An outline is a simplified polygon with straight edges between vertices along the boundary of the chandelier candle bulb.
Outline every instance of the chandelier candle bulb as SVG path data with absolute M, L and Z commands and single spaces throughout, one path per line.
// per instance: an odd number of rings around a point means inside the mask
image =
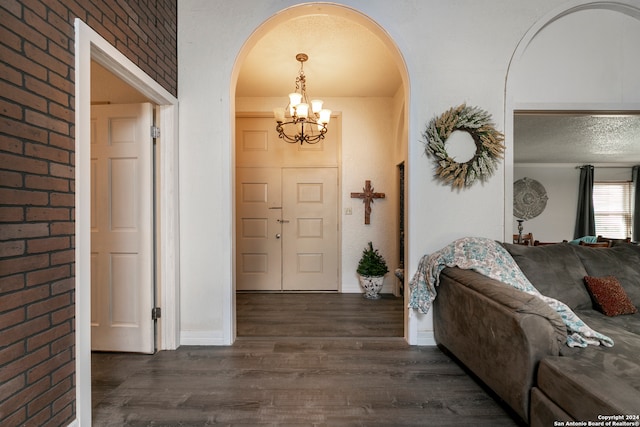
M 274 115 L 276 122 L 282 123 L 285 119 L 285 109 L 281 107 L 276 107 L 278 108 L 274 108 Z
M 311 101 L 312 108 L 312 112 L 315 114 L 318 114 L 322 109 L 323 101 L 321 100 L 316 99 Z
M 296 108 L 302 101 L 302 95 L 299 93 L 294 92 L 289 94 L 290 105 L 292 108 Z
M 304 119 L 308 118 L 308 113 L 309 105 L 305 103 L 300 103 L 296 108 L 297 116 L 302 119 Z
M 327 109 L 321 109 L 319 113 L 319 122 L 323 124 L 327 124 L 330 122 L 331 110 Z

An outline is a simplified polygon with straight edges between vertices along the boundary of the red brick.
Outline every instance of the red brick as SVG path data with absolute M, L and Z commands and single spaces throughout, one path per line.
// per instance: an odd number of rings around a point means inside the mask
M 26 76 L 25 79 L 25 87 L 30 90 L 45 98 L 65 106 L 69 105 L 69 94 L 51 86 L 45 82 L 41 80 Z M 63 74 L 66 70 L 66 66 L 62 63 L 58 74 Z
M 0 135 L 0 150 L 7 151 L 18 154 L 23 154 L 23 148 L 24 144 L 20 139 L 7 136 L 8 135 Z M 5 166 L 3 164 L 3 169 Z
M 36 239 L 32 239 L 28 241 L 27 246 L 27 253 L 31 254 L 36 253 L 52 252 L 63 249 L 69 249 L 70 241 L 68 237 L 48 237 L 50 238 Z
M 0 383 L 19 375 L 25 374 L 27 370 L 47 359 L 50 355 L 49 350 L 45 348 L 41 348 L 40 350 L 17 357 L 10 365 L 10 369 L 3 369 L 0 373 Z M 24 350 L 24 343 L 20 341 L 19 346 L 20 344 Z
M 51 257 L 50 260 L 51 265 L 70 264 L 75 261 L 75 249 L 69 249 L 71 250 L 59 251 L 50 254 Z
M 64 409 L 69 407 L 74 402 L 75 398 L 75 389 L 72 388 L 71 378 L 65 377 L 59 381 L 69 385 L 69 390 L 61 396 L 56 400 L 54 401 L 52 409 L 55 414 L 64 414 L 64 416 L 69 416 L 70 414 L 63 411 Z
M 27 24 L 21 20 L 15 19 L 3 19 L 2 21 L 3 25 L 17 37 L 19 36 L 22 39 L 27 39 L 42 49 L 46 49 L 47 43 L 46 37 L 37 31 L 34 27 Z M 17 51 L 21 51 L 21 45 L 14 49 Z
M 56 354 L 63 351 L 72 351 L 75 344 L 75 336 L 72 332 L 52 342 L 50 346 L 50 350 L 51 354 Z M 74 314 L 70 314 L 70 323 L 73 325 Z M 74 307 L 72 307 L 59 311 L 69 310 Z
M 23 342 L 18 342 L 10 346 L 0 349 L 0 366 L 5 364 L 10 361 L 14 361 L 22 357 L 25 353 L 25 347 Z
M 34 414 L 50 403 L 64 394 L 67 390 L 71 389 L 71 380 L 65 380 L 50 388 L 44 393 L 36 398 L 28 402 L 27 407 L 27 411 L 28 415 Z
M 7 413 L 12 413 L 21 407 L 25 405 L 26 402 L 30 402 L 38 396 L 42 395 L 49 387 L 49 380 L 45 378 L 36 383 L 28 386 L 12 396 L 3 402 L 3 411 Z
M 3 204 L 10 205 L 27 205 L 25 206 L 36 205 L 43 206 L 48 204 L 49 198 L 47 193 L 38 191 L 21 190 L 15 189 L 0 188 L 0 198 Z
M 47 78 L 47 69 L 41 65 L 36 63 L 29 58 L 20 53 L 14 51 L 0 44 L 0 58 L 3 58 L 3 62 L 10 65 L 13 69 L 43 80 Z M 15 86 L 2 82 L 2 92 L 5 98 L 11 99 L 17 101 L 22 101 L 22 98 L 16 95 L 19 91 L 26 98 L 22 104 L 29 107 L 38 98 L 37 94 L 30 94 L 17 86 L 22 86 L 22 76 L 19 83 L 15 82 Z M 42 102 L 41 98 L 38 104 Z M 43 107 L 46 109 L 46 105 Z
M 45 299 L 50 296 L 49 287 L 47 286 L 41 286 L 37 287 L 34 287 L 30 289 L 26 289 L 15 292 L 7 293 L 0 294 L 0 305 L 3 311 L 11 310 L 20 307 Z
M 24 209 L 21 207 L 12 207 L 14 208 L 2 206 L 0 209 L 0 221 L 5 223 L 10 222 L 16 222 L 24 220 Z M 6 227 L 6 223 L 1 226 Z
M 10 257 L 22 255 L 25 253 L 25 244 L 24 240 L 16 240 L 12 241 L 0 241 L 0 257 Z
M 16 17 L 21 18 L 22 16 L 22 5 L 20 1 L 16 0 L 4 0 L 2 1 L 4 2 L 0 3 L 0 7 L 4 8 L 5 9 L 9 12 Z
M 9 135 L 24 139 L 43 143 L 47 143 L 48 132 L 44 130 L 19 121 L 0 116 L 0 129 L 3 129 L 3 132 Z
M 20 427 L 25 425 L 24 421 L 26 420 L 26 408 L 23 407 L 18 410 L 12 414 L 8 415 L 8 416 L 3 418 L 3 427 Z
M 18 239 L 23 238 L 40 237 L 49 236 L 49 228 L 47 223 L 36 223 L 28 224 L 4 224 L 0 229 L 0 240 Z
M 50 227 L 50 235 L 54 236 L 61 235 L 69 235 L 74 234 L 75 230 L 75 222 L 53 222 Z
M 42 315 L 52 313 L 57 310 L 63 307 L 68 306 L 71 302 L 69 295 L 62 294 L 55 297 L 51 298 L 31 304 L 27 306 L 27 319 L 33 319 Z
M 41 65 L 48 69 L 50 73 L 52 71 L 62 75 L 67 75 L 69 68 L 68 64 L 27 41 L 24 42 L 24 51 L 25 55 L 36 63 Z M 35 83 L 26 79 L 27 87 L 28 88 L 33 90 L 29 83 Z M 51 96 L 54 92 L 49 88 L 47 97 Z M 58 101 L 54 96 L 48 99 L 50 99 L 56 102 L 63 103 Z
M 23 119 L 23 107 L 20 105 L 15 103 L 0 99 L 0 114 L 15 119 L 19 120 Z
M 48 166 L 47 162 L 41 160 L 25 158 L 21 156 L 3 153 L 0 153 L 0 164 L 2 164 L 4 169 L 9 170 L 27 172 L 39 174 L 45 174 L 48 170 Z M 0 200 L 2 200 L 1 195 Z
M 0 383 L 0 396 L 10 396 L 16 393 L 20 390 L 25 386 L 25 380 L 24 376 L 16 376 L 10 380 L 2 383 Z
M 37 285 L 54 282 L 54 281 L 65 278 L 70 276 L 70 270 L 68 265 L 63 265 L 50 268 L 28 272 L 26 282 L 27 287 L 35 286 Z
M 70 207 L 70 208 L 75 206 L 75 194 L 52 193 L 50 196 L 50 205 L 58 207 Z
M 25 278 L 23 274 L 16 274 L 18 275 L 8 276 L 2 277 L 2 292 L 10 292 L 15 291 L 21 289 L 25 287 Z M 0 273 L 4 275 L 4 272 Z
M 75 365 L 74 360 L 70 360 L 69 362 L 60 367 L 52 373 L 51 379 L 53 384 L 55 384 L 64 380 L 72 377 L 75 372 Z
M 52 103 L 49 109 L 49 114 L 69 124 L 74 123 L 75 119 L 75 112 L 73 108 L 62 106 L 58 104 Z M 50 81 L 53 85 L 53 80 L 57 81 L 54 86 L 61 89 L 73 91 L 74 89 L 74 84 L 69 81 L 59 77 L 50 77 Z M 61 84 L 67 87 L 60 87 Z
M 47 254 L 39 254 L 41 255 L 25 256 L 20 258 L 0 260 L 0 274 L 5 275 L 18 273 L 46 267 L 49 265 L 49 258 Z M 0 302 L 4 297 L 5 296 L 0 296 Z M 0 307 L 4 306 L 0 303 Z
M 70 155 L 69 151 L 40 144 L 26 143 L 24 147 L 26 156 L 35 157 L 54 161 L 60 163 L 69 163 Z M 65 122 L 56 121 L 62 124 L 68 131 L 68 126 Z M 27 116 L 38 114 L 31 111 L 27 111 Z M 53 122 L 50 126 L 44 125 L 42 126 L 53 130 Z
M 54 371 L 58 369 L 66 363 L 70 361 L 70 357 L 68 353 L 59 353 L 27 371 L 27 384 L 33 383 Z
M 73 167 L 60 164 L 56 163 L 50 163 L 50 174 L 53 176 L 67 178 L 74 178 L 75 171 Z
M 69 180 L 64 178 L 54 178 L 49 176 L 33 175 L 25 175 L 25 187 L 31 189 L 46 190 L 50 190 L 64 192 L 69 192 Z
M 25 339 L 27 337 L 44 330 L 50 327 L 49 319 L 45 316 L 22 323 L 10 328 L 4 329 L 2 334 L 0 334 L 0 346 L 6 346 Z M 48 356 L 48 348 L 46 351 Z
M 67 135 L 63 135 L 54 133 L 50 134 L 49 141 L 49 145 L 68 150 L 75 150 L 75 139 Z M 56 104 L 51 104 L 54 109 L 53 105 L 57 106 L 54 108 L 62 108 Z
M 51 292 L 53 296 L 58 294 L 75 290 L 75 278 L 67 278 L 69 279 L 64 279 L 56 282 L 51 285 Z
M 47 221 L 66 220 L 70 220 L 70 213 L 69 209 L 65 208 L 58 208 L 36 207 L 28 207 L 26 211 L 26 217 L 27 221 Z
M 15 69 L 8 66 L 7 63 L 0 62 L 0 75 L 2 75 L 4 80 L 18 86 L 22 86 L 22 73 Z
M 25 121 L 30 124 L 56 132 L 64 134 L 69 134 L 69 123 L 41 113 L 35 112 L 37 111 L 27 110 L 25 113 Z
M 13 172 L 2 170 L 0 170 L 0 184 L 4 187 L 22 187 L 23 183 L 22 175 L 21 173 Z
M 25 319 L 25 310 L 21 307 L 10 311 L 3 312 L 5 313 L 0 314 L 0 324 L 3 329 L 8 328 L 24 321 Z

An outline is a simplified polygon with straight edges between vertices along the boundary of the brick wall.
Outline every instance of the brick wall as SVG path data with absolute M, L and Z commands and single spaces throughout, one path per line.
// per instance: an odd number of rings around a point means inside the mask
M 0 423 L 3 427 L 22 425 L 67 425 L 75 418 L 74 229 L 74 19 L 79 17 L 170 92 L 177 96 L 177 0 L 127 0 L 93 1 L 1 0 L 0 5 Z

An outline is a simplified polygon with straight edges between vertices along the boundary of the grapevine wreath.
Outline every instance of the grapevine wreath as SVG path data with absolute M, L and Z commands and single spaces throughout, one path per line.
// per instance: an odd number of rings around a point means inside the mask
M 457 107 L 452 108 L 430 121 L 423 135 L 425 139 L 425 152 L 435 157 L 437 165 L 435 176 L 446 183 L 450 183 L 454 189 L 458 189 L 471 186 L 476 180 L 484 181 L 492 175 L 498 163 L 498 159 L 502 158 L 505 148 L 503 144 L 504 135 L 495 129 L 489 113 L 477 107 L 469 107 L 463 104 Z M 471 135 L 476 145 L 476 151 L 473 157 L 469 161 L 462 163 L 457 162 L 447 154 L 445 145 L 446 141 L 454 131 L 465 131 Z

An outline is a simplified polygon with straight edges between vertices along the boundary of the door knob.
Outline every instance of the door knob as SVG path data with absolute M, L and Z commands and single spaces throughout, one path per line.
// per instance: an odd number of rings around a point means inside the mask
M 275 239 L 280 239 L 281 238 L 281 234 L 280 233 L 276 233 L 275 237 L 277 238 Z
M 289 223 L 289 220 L 277 219 L 277 222 L 282 223 L 280 224 Z

